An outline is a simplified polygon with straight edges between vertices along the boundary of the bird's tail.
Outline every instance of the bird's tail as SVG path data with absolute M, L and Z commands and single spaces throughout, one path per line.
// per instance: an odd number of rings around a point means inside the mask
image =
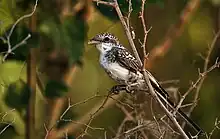
M 198 126 L 190 117 L 189 119 L 189 115 L 188 117 L 181 109 L 178 109 L 177 113 L 189 124 L 192 128 L 196 130 L 198 136 L 199 135 L 206 133 L 199 127 L 201 126 Z M 175 105 L 174 104 L 169 98 L 163 98 L 165 97 L 161 96 L 161 93 L 161 92 L 156 91 L 159 93 L 160 93 L 160 94 L 157 94 L 162 101 L 165 102 L 165 99 L 167 103 L 168 102 L 171 108 L 172 107 L 174 109 L 175 109 Z
M 175 106 L 173 102 L 169 99 L 169 95 L 168 94 L 161 86 L 151 74 L 147 71 L 147 72 L 149 76 L 150 81 L 153 87 L 157 93 L 158 96 L 163 102 L 168 103 L 166 102 L 170 103 L 168 104 L 171 108 L 175 109 Z M 197 135 L 200 135 L 206 133 L 191 119 L 180 109 L 178 109 L 178 114 L 192 127 L 197 131 Z

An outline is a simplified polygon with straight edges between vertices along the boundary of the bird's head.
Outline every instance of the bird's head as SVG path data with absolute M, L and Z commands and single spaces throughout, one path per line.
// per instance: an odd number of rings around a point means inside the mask
M 88 44 L 95 45 L 98 50 L 102 53 L 108 51 L 109 49 L 110 51 L 112 47 L 119 44 L 118 38 L 113 35 L 114 34 L 106 33 L 100 33 L 102 34 L 98 34 L 91 39 L 89 40 Z

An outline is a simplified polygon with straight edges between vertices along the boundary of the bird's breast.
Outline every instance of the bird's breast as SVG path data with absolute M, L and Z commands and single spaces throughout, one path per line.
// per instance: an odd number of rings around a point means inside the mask
M 116 62 L 112 62 L 108 61 L 105 57 L 100 57 L 100 63 L 102 67 L 103 67 L 110 77 L 117 81 L 121 83 L 126 83 L 128 81 L 129 77 L 129 70 L 128 70 L 125 68 L 121 66 Z

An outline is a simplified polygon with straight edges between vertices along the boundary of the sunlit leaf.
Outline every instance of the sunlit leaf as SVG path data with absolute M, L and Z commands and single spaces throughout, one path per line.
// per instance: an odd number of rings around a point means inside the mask
M 1 0 L 0 3 L 0 36 L 2 36 L 4 31 L 12 24 L 13 24 L 14 20 L 14 15 L 13 17 L 12 9 L 14 10 L 15 5 L 14 4 L 12 0 Z

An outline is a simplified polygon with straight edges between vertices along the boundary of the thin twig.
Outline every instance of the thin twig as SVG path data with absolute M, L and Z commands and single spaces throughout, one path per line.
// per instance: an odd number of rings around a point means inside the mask
M 102 97 L 96 93 L 96 94 L 82 101 L 78 102 L 74 104 L 71 104 L 70 98 L 68 98 L 68 106 L 62 114 L 61 114 L 60 118 L 61 120 L 64 116 L 69 110 L 70 109 L 73 107 L 77 106 L 78 105 L 83 104 L 98 97 Z
M 157 101 L 163 109 L 167 115 L 171 120 L 174 124 L 178 130 L 185 139 L 188 139 L 188 137 L 181 127 L 172 113 L 168 111 L 168 110 L 164 105 L 157 95 L 153 87 L 150 82 L 149 77 L 145 70 L 145 68 L 143 68 L 143 71 L 144 79 L 146 83 L 149 88 L 150 92 L 154 99 L 158 100 Z M 147 32 L 148 34 L 146 27 L 144 19 L 142 17 L 142 23 L 144 28 L 145 26 L 144 32 L 145 30 L 145 40 L 147 37 Z M 145 0 L 142 0 L 142 15 L 143 17 L 144 8 Z M 146 51 L 144 48 L 143 53 L 144 51 L 144 57 L 146 57 Z M 146 39 L 145 42 L 146 44 Z M 142 65 L 141 63 L 140 65 Z M 145 47 L 145 44 L 144 45 Z
M 20 46 L 26 43 L 26 42 L 31 36 L 30 34 L 26 35 L 28 36 L 24 38 L 21 42 L 17 44 L 13 47 L 11 45 L 11 36 L 14 30 L 18 23 L 19 23 L 26 18 L 28 18 L 32 16 L 35 12 L 37 8 L 38 2 L 38 0 L 36 0 L 35 3 L 35 4 L 31 13 L 25 15 L 16 20 L 16 21 L 12 26 L 12 27 L 9 32 L 10 33 L 6 36 L 6 40 L 8 47 L 8 49 L 2 61 L 4 62 L 8 55 L 10 54 L 16 49 Z
M 199 73 L 199 77 L 195 83 L 191 86 L 181 99 L 178 104 L 176 108 L 176 110 L 182 105 L 184 98 L 185 100 L 186 95 L 188 95 L 192 90 L 196 88 L 196 91 L 193 99 L 193 103 L 188 113 L 188 116 L 190 116 L 195 107 L 196 107 L 199 96 L 200 91 L 202 87 L 204 81 L 207 76 L 207 73 L 220 66 L 220 62 L 218 62 L 216 61 L 214 65 L 208 69 L 208 65 L 210 60 L 211 54 L 213 50 L 217 40 L 219 38 L 220 34 L 220 30 L 219 30 L 212 41 L 212 42 L 209 48 L 207 56 L 206 56 L 204 65 L 203 69 L 203 73 Z M 184 127 L 186 123 L 184 122 L 183 121 L 182 127 Z
M 145 69 L 146 63 L 147 63 L 146 60 L 147 62 L 146 58 L 147 60 L 146 48 L 147 38 L 148 34 L 150 31 L 152 27 L 148 30 L 147 29 L 145 21 L 144 14 L 145 4 L 146 0 L 142 0 L 142 3 L 140 15 L 139 17 L 141 20 L 144 31 L 144 40 L 142 44 L 143 52 L 144 56 L 143 65 L 143 69 Z
M 164 43 L 163 41 L 159 46 L 160 47 L 154 47 L 156 48 L 152 49 L 149 55 L 149 60 L 146 66 L 147 69 L 151 68 L 156 59 L 156 58 L 164 56 L 168 51 L 171 47 L 174 40 L 175 39 L 181 35 L 183 33 L 185 25 L 189 22 L 191 17 L 193 14 L 198 8 L 201 0 L 190 0 L 186 5 L 182 12 L 181 11 L 180 17 L 176 24 L 171 26 L 168 30 L 168 32 L 164 39 Z
M 155 92 L 153 87 L 152 86 L 150 82 L 149 77 L 145 70 L 143 70 L 143 74 L 146 85 L 149 87 L 149 91 L 153 98 L 158 101 L 158 102 L 161 107 L 172 121 L 178 130 L 185 139 L 189 139 L 188 137 L 179 124 L 172 113 L 167 110 L 167 109 L 159 98 Z M 114 0 L 114 5 L 115 3 L 114 7 L 122 24 L 128 39 L 132 49 L 134 53 L 135 58 L 138 60 L 139 65 L 143 65 L 141 60 L 140 59 L 139 55 L 137 51 L 133 40 L 130 31 L 129 33 L 129 28 L 126 23 L 119 7 L 117 0 Z M 145 55 L 146 57 L 146 54 Z
M 143 69 L 143 73 L 145 82 L 149 88 L 150 94 L 154 97 L 152 98 L 156 99 L 165 112 L 172 121 L 182 135 L 185 139 L 188 139 L 188 137 L 179 124 L 175 118 L 167 109 L 159 98 L 154 90 L 154 89 L 151 84 L 149 78 L 148 74 L 146 73 L 145 69 Z M 133 49 L 135 54 L 137 51 L 135 46 L 131 35 L 127 28 L 128 28 L 125 24 L 125 20 L 124 22 L 123 17 L 120 11 L 120 9 L 118 5 L 117 1 L 115 1 L 116 5 L 116 7 L 115 7 L 119 17 L 120 17 L 120 19 L 123 25 L 125 30 L 126 30 L 126 34 L 128 38 L 132 48 L 132 51 Z M 139 65 L 143 65 L 138 54 L 138 53 L 134 56 L 138 59 Z M 145 55 L 146 57 L 146 54 Z
M 112 94 L 109 94 L 104 100 L 100 106 L 95 112 L 90 115 L 90 119 L 87 125 L 90 125 L 94 119 L 98 112 L 100 112 L 100 110 L 104 108 L 104 106 L 107 102 L 109 98 L 109 96 Z M 79 136 L 83 136 L 82 137 L 87 134 L 88 128 L 89 127 L 86 127 L 82 134 Z
M 115 104 L 115 101 L 110 99 L 107 99 L 107 96 L 103 102 L 99 103 L 94 107 L 86 114 L 78 120 L 78 122 L 83 123 L 87 123 L 87 125 L 91 125 L 90 124 L 94 118 L 94 117 L 99 115 L 102 111 L 108 108 L 114 104 Z M 55 134 L 55 135 L 57 138 L 62 137 L 64 132 L 68 131 L 69 134 L 73 133 L 81 127 L 83 125 L 77 125 L 73 123 L 70 123 L 66 125 L 65 126 L 58 130 L 57 131 Z M 118 96 L 114 96 L 114 99 L 118 100 L 118 99 L 122 98 L 123 95 L 116 95 Z M 82 135 L 81 133 L 81 136 L 85 135 L 85 129 Z M 88 131 L 88 128 L 87 129 Z
M 132 38 L 132 36 L 129 30 L 129 28 L 126 23 L 121 11 L 119 6 L 117 0 L 114 0 L 114 7 L 117 13 L 122 25 L 123 25 L 123 27 L 127 37 L 128 37 L 129 44 L 130 44 L 132 49 L 134 53 L 135 58 L 137 59 L 139 64 L 142 66 L 142 63 L 136 48 L 134 42 Z
M 9 49 L 9 47 L 8 47 L 8 50 L 4 56 L 2 60 L 3 62 L 5 61 L 9 54 L 13 54 L 13 51 L 22 45 L 26 44 L 28 39 L 31 38 L 31 35 L 29 34 L 22 41 L 16 44 L 15 46 Z M 8 46 L 9 46 L 9 45 Z
M 100 0 L 92 0 L 97 3 L 97 5 L 101 4 L 106 5 L 113 7 L 114 7 L 114 3 L 112 2 L 108 2 Z
M 181 106 L 186 97 L 193 89 L 197 88 L 198 84 L 202 81 L 205 76 L 214 69 L 219 67 L 220 65 L 220 61 L 218 62 L 217 60 L 216 63 L 204 72 L 200 74 L 199 78 L 198 78 L 194 84 L 193 82 L 191 86 L 181 98 L 177 106 L 176 107 L 175 111 L 173 113 L 175 114 Z
M 158 121 L 154 113 L 153 106 L 153 99 L 151 99 L 151 107 L 150 108 L 152 115 L 153 118 L 156 123 L 158 130 L 162 135 L 162 130 L 161 129 Z
M 219 38 L 220 34 L 220 29 L 215 36 L 209 48 L 207 56 L 205 60 L 205 63 L 203 68 L 203 72 L 206 72 L 208 69 L 208 65 L 210 60 L 211 54 L 213 50 L 217 40 Z M 196 105 L 197 99 L 198 101 L 199 93 L 200 91 L 203 83 L 206 77 L 207 76 L 203 76 L 203 77 L 199 83 L 196 89 L 195 95 L 193 101 L 194 99 L 194 104 L 190 109 L 188 113 L 188 115 L 190 115 L 195 107 Z M 201 74 L 200 72 L 199 74 Z
M 124 132 L 123 131 L 123 135 L 122 133 L 121 135 L 114 138 L 112 139 L 120 139 L 120 137 L 124 136 L 128 136 L 133 133 L 146 127 L 147 127 L 147 124 L 141 124 L 131 129 Z
M 49 128 L 54 127 L 54 123 L 55 125 L 56 123 L 59 119 L 59 118 L 62 113 L 62 109 L 65 103 L 66 99 L 63 97 L 58 97 L 60 98 L 53 99 L 48 102 L 51 102 L 51 108 L 49 110 L 50 115 L 49 120 L 48 128 L 49 126 Z M 76 73 L 78 69 L 75 65 L 74 65 L 70 67 L 69 70 L 63 78 L 64 81 L 67 86 L 71 86 L 72 80 L 75 76 Z M 69 94 L 69 93 L 70 92 L 66 93 Z
M 206 134 L 206 138 L 209 139 L 211 139 L 212 136 L 215 131 L 220 129 L 220 119 L 219 121 L 217 117 L 214 124 L 214 127 L 209 134 L 210 135 Z
M 6 129 L 12 125 L 13 125 L 13 122 L 14 124 L 16 120 L 13 116 L 13 119 L 10 123 L 6 122 L 5 121 L 5 117 L 8 116 L 9 112 L 10 112 L 10 113 L 16 110 L 14 109 L 13 109 L 8 112 L 5 112 L 1 118 L 1 122 L 0 123 L 5 124 L 7 125 L 0 131 L 0 136 L 5 130 L 6 132 Z M 3 114 L 1 113 L 0 113 L 1 116 Z

